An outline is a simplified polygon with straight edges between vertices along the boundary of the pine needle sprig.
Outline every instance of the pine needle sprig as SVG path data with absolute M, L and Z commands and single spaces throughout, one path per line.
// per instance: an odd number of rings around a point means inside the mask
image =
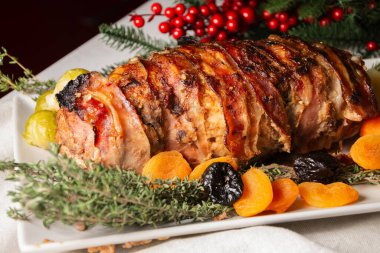
M 106 65 L 105 67 L 101 68 L 100 72 L 103 76 L 107 76 L 116 68 L 122 65 L 127 63 L 129 61 L 120 61 L 122 62 L 118 62 L 110 65 Z
M 132 52 L 136 51 L 136 55 L 145 56 L 155 51 L 159 51 L 163 50 L 168 47 L 172 47 L 174 44 L 159 39 L 153 38 L 147 34 L 144 33 L 141 29 L 137 29 L 133 27 L 128 27 L 121 25 L 113 24 L 115 25 L 101 24 L 99 27 L 100 32 L 103 36 L 102 38 L 106 43 L 108 45 L 120 51 L 128 49 Z
M 38 80 L 35 75 L 33 75 L 32 71 L 24 66 L 18 61 L 16 57 L 10 55 L 6 49 L 2 47 L 0 53 L 0 66 L 4 65 L 5 60 L 7 59 L 9 60 L 9 64 L 18 66 L 23 72 L 23 76 L 16 79 L 4 73 L 0 69 L 0 92 L 6 92 L 12 89 L 17 91 L 21 91 L 30 94 L 41 94 L 47 90 L 53 88 L 55 84 L 55 80 L 42 81 Z
M 184 220 L 201 221 L 209 219 L 225 212 L 229 212 L 231 208 L 213 203 L 205 195 L 202 185 L 195 181 L 182 181 L 178 180 L 168 181 L 158 181 L 154 183 L 155 187 L 151 184 L 146 184 L 146 179 L 132 171 L 128 171 L 116 168 L 108 168 L 100 164 L 90 163 L 90 170 L 83 170 L 74 160 L 58 155 L 53 159 L 46 162 L 30 163 L 16 163 L 12 161 L 0 161 L 0 171 L 8 171 L 8 180 L 21 181 L 22 185 L 14 191 L 9 192 L 10 199 L 20 204 L 23 210 L 33 213 L 35 217 L 42 220 L 44 225 L 48 226 L 57 221 L 72 225 L 89 227 L 99 224 L 115 228 L 136 225 L 140 226 L 147 225 L 155 226 L 163 223 L 174 222 L 178 223 Z M 11 217 L 27 217 L 24 213 L 17 209 L 10 209 Z
M 317 1 L 309 0 L 310 1 L 305 1 L 299 6 L 297 10 L 298 14 L 298 18 L 302 20 L 303 19 L 311 17 L 316 18 L 318 18 L 323 15 L 326 11 L 327 5 L 326 6 L 327 0 L 321 0 Z
M 175 0 L 174 3 L 182 3 L 187 5 L 188 6 L 200 6 L 207 3 L 207 1 L 205 0 Z
M 356 19 L 356 15 L 348 15 L 345 19 L 340 22 L 334 22 L 327 26 L 321 27 L 317 21 L 312 24 L 301 24 L 289 30 L 289 34 L 292 35 L 297 36 L 309 42 L 317 41 L 324 42 L 331 46 L 349 50 L 356 54 L 360 54 L 364 57 L 376 57 L 380 52 L 380 51 L 369 52 L 362 47 L 367 43 L 369 39 L 376 41 L 380 39 L 380 30 L 374 27 L 363 28 Z
M 268 0 L 262 7 L 271 13 L 274 13 L 287 10 L 295 6 L 299 1 L 295 0 Z

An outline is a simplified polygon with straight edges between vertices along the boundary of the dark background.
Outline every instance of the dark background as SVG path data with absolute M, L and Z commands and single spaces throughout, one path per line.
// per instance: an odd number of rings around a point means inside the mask
M 110 23 L 115 22 L 146 1 L 147 0 L 94 0 L 90 1 L 82 0 L 67 0 L 61 1 L 33 0 L 15 1 L 3 0 L 0 6 L 1 11 L 0 20 L 0 46 L 5 47 L 11 55 L 16 56 L 22 64 L 31 69 L 35 75 L 76 48 L 98 33 L 98 26 L 102 23 Z M 17 76 L 21 74 L 17 68 L 6 66 L 1 67 L 3 72 Z

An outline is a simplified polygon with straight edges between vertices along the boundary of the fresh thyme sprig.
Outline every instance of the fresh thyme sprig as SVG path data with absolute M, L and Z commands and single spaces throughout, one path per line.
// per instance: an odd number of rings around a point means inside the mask
M 350 165 L 343 168 L 339 176 L 338 180 L 352 185 L 361 184 L 380 184 L 380 170 L 365 170 L 361 168 L 358 165 L 354 164 Z
M 351 185 L 364 184 L 380 184 L 380 170 L 366 170 L 362 168 L 355 164 L 350 164 L 352 165 L 347 165 L 342 167 L 336 181 L 343 182 Z M 269 177 L 273 181 L 277 179 L 284 178 L 290 178 L 297 182 L 301 182 L 294 170 L 293 167 L 275 164 L 261 166 L 256 167 L 264 171 Z
M 164 50 L 165 48 L 174 46 L 174 43 L 169 43 L 163 40 L 153 38 L 139 29 L 132 27 L 114 24 L 115 25 L 101 24 L 99 27 L 100 32 L 103 36 L 102 39 L 110 46 L 121 51 L 128 48 L 131 52 L 136 51 L 136 54 L 142 56 L 148 56 L 151 52 Z
M 22 185 L 14 191 L 9 192 L 11 199 L 20 204 L 24 211 L 33 213 L 36 217 L 42 220 L 44 225 L 48 226 L 57 221 L 81 227 L 86 227 L 99 224 L 116 228 L 133 225 L 156 225 L 169 222 L 180 222 L 187 219 L 195 221 L 202 221 L 232 210 L 228 207 L 213 203 L 205 195 L 202 185 L 195 181 L 157 181 L 154 186 L 146 183 L 146 179 L 132 171 L 128 171 L 116 168 L 108 168 L 100 164 L 90 163 L 90 170 L 83 170 L 75 161 L 64 156 L 56 155 L 54 159 L 45 162 L 31 163 L 16 163 L 12 161 L 0 161 L 0 171 L 8 171 L 8 180 L 21 181 Z M 13 218 L 26 218 L 25 213 L 18 209 L 12 209 L 9 213 Z
M 16 65 L 23 70 L 23 76 L 16 79 L 11 76 L 7 75 L 0 70 L 0 92 L 5 92 L 11 89 L 13 89 L 17 91 L 21 91 L 30 94 L 41 94 L 45 91 L 52 88 L 55 84 L 55 80 L 42 81 L 38 80 L 35 75 L 33 75 L 32 71 L 21 64 L 17 59 L 17 58 L 9 54 L 6 49 L 2 47 L 0 53 L 0 66 L 4 65 L 4 61 L 8 58 L 9 64 Z

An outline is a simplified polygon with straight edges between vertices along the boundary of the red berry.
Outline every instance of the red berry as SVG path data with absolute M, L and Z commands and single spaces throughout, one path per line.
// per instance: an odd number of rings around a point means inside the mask
M 289 16 L 288 22 L 287 22 L 289 26 L 290 27 L 291 27 L 297 24 L 297 17 L 295 16 L 291 16 L 290 18 Z
M 222 41 L 227 39 L 227 35 L 226 31 L 222 30 L 224 31 L 221 31 L 217 34 L 216 39 L 218 41 Z
M 288 24 L 284 23 L 281 23 L 279 26 L 279 30 L 284 33 L 287 32 L 289 27 Z
M 234 2 L 232 8 L 234 11 L 239 11 L 243 6 L 244 5 L 243 1 L 239 0 L 235 1 Z
M 143 27 L 145 23 L 145 21 L 142 16 L 136 16 L 134 17 L 133 18 L 133 22 L 136 27 L 139 28 Z
M 189 14 L 196 15 L 198 14 L 198 9 L 196 7 L 192 6 L 190 8 L 189 6 L 188 12 Z
M 183 36 L 185 35 L 185 33 L 183 29 L 179 28 L 175 28 L 172 32 L 172 35 L 174 39 L 178 39 Z
M 235 19 L 231 19 L 233 20 L 228 20 L 226 23 L 226 27 L 228 31 L 233 32 L 237 32 L 239 30 L 238 21 Z
M 174 8 L 175 13 L 178 15 L 183 15 L 185 13 L 186 9 L 185 5 L 181 3 L 179 4 L 177 4 Z
M 228 11 L 225 13 L 225 18 L 226 16 L 227 20 L 237 20 L 239 16 L 238 16 L 237 12 L 233 11 Z
M 168 33 L 170 30 L 170 24 L 167 22 L 161 22 L 159 25 L 159 31 L 162 33 Z
M 343 18 L 344 12 L 342 8 L 336 8 L 332 10 L 331 16 L 333 20 L 337 21 L 341 21 Z
M 323 27 L 328 26 L 331 22 L 331 20 L 327 17 L 322 18 L 319 22 L 321 27 Z
M 201 39 L 200 42 L 205 43 L 207 43 L 211 41 L 211 38 L 209 37 L 205 37 Z
M 369 4 L 369 9 L 371 10 L 375 9 L 376 5 L 375 1 L 373 0 L 371 0 Z
M 283 23 L 287 22 L 288 18 L 288 14 L 285 12 L 280 12 L 278 16 L 278 20 L 282 23 Z
M 269 11 L 265 10 L 263 10 L 262 15 L 263 19 L 266 20 L 270 19 L 272 16 L 272 15 Z
M 202 37 L 205 33 L 205 29 L 203 28 L 196 28 L 195 31 L 195 35 L 199 37 Z
M 215 14 L 211 17 L 210 22 L 210 23 L 218 27 L 223 27 L 224 25 L 224 20 L 222 15 L 220 14 Z
M 207 33 L 211 36 L 213 36 L 217 34 L 218 30 L 218 29 L 217 27 L 213 25 L 209 25 L 207 28 Z
M 173 8 L 169 7 L 165 9 L 164 14 L 166 17 L 170 19 L 175 17 L 176 14 L 175 13 Z
M 350 7 L 348 7 L 346 11 L 349 15 L 350 14 L 353 12 L 353 9 Z
M 241 17 L 242 16 L 244 21 L 248 24 L 252 24 L 255 20 L 255 13 L 253 9 L 249 7 L 245 7 L 240 10 Z
M 203 19 L 200 19 L 195 22 L 195 27 L 198 28 L 202 28 L 206 25 L 205 24 Z
M 278 26 L 278 20 L 274 18 L 273 18 L 271 19 L 267 22 L 267 24 L 269 29 L 272 30 L 276 30 Z
M 212 3 L 208 4 L 208 7 L 212 13 L 217 13 L 219 10 L 216 4 L 215 3 Z
M 184 22 L 182 17 L 177 17 L 175 18 L 171 21 L 173 26 L 177 27 L 178 28 L 182 28 L 184 26 Z
M 281 13 L 278 12 L 274 14 L 274 18 L 279 19 L 279 14 Z
M 378 44 L 374 41 L 369 41 L 366 46 L 368 51 L 376 51 L 378 48 Z
M 200 12 L 204 17 L 208 17 L 210 15 L 210 11 L 208 7 L 209 6 L 203 5 L 201 6 L 200 7 Z
M 151 7 L 152 12 L 157 15 L 160 14 L 161 14 L 162 9 L 162 5 L 160 3 L 156 2 L 152 4 Z
M 193 14 L 188 13 L 188 15 L 187 13 L 184 17 L 184 19 L 187 23 L 191 24 L 195 22 L 196 18 Z
M 248 4 L 250 7 L 256 7 L 258 3 L 256 0 L 250 0 Z

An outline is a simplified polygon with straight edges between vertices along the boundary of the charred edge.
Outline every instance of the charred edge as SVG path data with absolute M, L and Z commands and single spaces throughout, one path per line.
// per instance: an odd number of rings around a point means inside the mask
M 76 104 L 76 94 L 81 92 L 81 91 L 86 84 L 90 78 L 91 74 L 87 73 L 88 74 L 83 74 L 78 76 L 76 79 L 69 81 L 67 85 L 64 88 L 64 89 L 57 94 L 56 95 L 60 107 L 64 107 L 68 109 L 71 113 L 75 108 Z

